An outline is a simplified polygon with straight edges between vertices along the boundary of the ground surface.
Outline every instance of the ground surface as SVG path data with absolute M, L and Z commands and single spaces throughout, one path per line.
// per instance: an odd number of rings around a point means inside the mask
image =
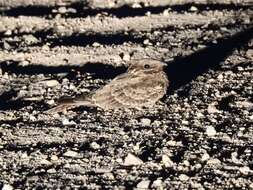
M 252 151 L 253 135 L 252 120 L 253 100 L 252 96 L 253 70 L 253 4 L 252 0 L 242 1 L 209 1 L 143 0 L 106 1 L 92 0 L 83 1 L 77 0 L 0 0 L 0 76 L 0 186 L 5 189 L 20 188 L 49 188 L 86 187 L 90 189 L 131 189 L 135 188 L 176 189 L 253 189 L 253 155 Z M 153 108 L 141 111 L 132 110 L 112 112 L 105 112 L 99 109 L 82 107 L 71 110 L 66 114 L 49 116 L 44 112 L 55 105 L 55 101 L 63 96 L 76 96 L 99 88 L 124 71 L 132 59 L 140 59 L 146 57 L 161 59 L 168 63 L 167 75 L 172 82 L 167 94 L 162 101 Z

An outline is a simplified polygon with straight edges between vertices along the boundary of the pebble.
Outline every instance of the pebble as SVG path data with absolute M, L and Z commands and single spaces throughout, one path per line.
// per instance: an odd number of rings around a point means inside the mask
M 12 35 L 12 31 L 10 30 L 8 30 L 4 32 L 4 35 L 8 36 Z
M 57 161 L 59 159 L 58 156 L 54 155 L 52 155 L 51 158 L 52 161 Z
M 208 165 L 218 165 L 222 162 L 218 159 L 216 158 L 212 159 L 209 159 L 207 162 Z
M 95 150 L 100 148 L 100 145 L 98 143 L 94 142 L 92 142 L 91 144 L 90 142 L 90 147 Z
M 204 153 L 202 157 L 201 158 L 202 161 L 205 161 L 209 159 L 210 157 L 208 153 Z
M 14 188 L 12 186 L 8 184 L 4 184 L 2 188 L 2 190 L 12 190 Z
M 69 121 L 67 118 L 63 118 L 62 120 L 62 124 L 65 126 L 75 125 L 77 124 L 73 121 Z
M 98 47 L 101 46 L 99 43 L 95 42 L 91 45 L 94 47 Z
M 150 39 L 145 39 L 143 42 L 144 45 L 152 45 L 152 43 L 148 40 Z
M 194 6 L 191 6 L 189 10 L 192 12 L 194 12 L 198 11 L 198 8 Z
M 240 167 L 239 170 L 242 174 L 247 175 L 251 172 L 250 168 L 247 166 L 243 166 L 245 167 Z
M 169 14 L 169 10 L 167 9 L 163 11 L 163 15 L 166 16 L 170 15 Z
M 242 108 L 249 109 L 249 110 L 253 108 L 253 103 L 248 101 L 237 101 L 236 104 L 237 106 Z
M 166 167 L 172 167 L 174 163 L 173 162 L 169 157 L 170 156 L 164 155 L 162 155 L 162 162 L 165 166 Z
M 158 190 L 160 186 L 161 188 L 163 181 L 160 179 L 158 179 L 154 181 L 151 187 L 154 188 L 158 188 Z
M 142 118 L 141 121 L 142 125 L 145 126 L 149 126 L 151 124 L 151 120 L 147 118 Z
M 143 162 L 141 159 L 130 153 L 126 156 L 126 157 L 124 161 L 123 165 L 128 166 L 140 165 L 144 163 Z
M 70 151 L 65 152 L 63 155 L 63 156 L 68 157 L 76 158 L 79 157 L 77 152 L 69 150 Z
M 249 49 L 248 51 L 247 49 L 246 56 L 252 60 L 253 60 L 253 49 Z
M 54 87 L 59 85 L 60 83 L 56 80 L 44 80 L 46 81 L 41 81 L 40 84 L 45 85 L 47 87 Z
M 213 104 L 209 104 L 211 105 L 208 105 L 207 111 L 209 114 L 218 113 L 219 111 Z
M 181 181 L 185 181 L 189 180 L 189 176 L 188 176 L 184 174 L 180 174 L 179 177 L 180 182 Z
M 26 44 L 30 45 L 38 42 L 38 40 L 35 36 L 31 35 L 24 35 L 23 37 L 23 41 L 24 40 Z
M 60 7 L 58 10 L 59 13 L 61 14 L 65 14 L 67 12 L 67 8 L 65 7 Z
M 40 161 L 40 164 L 43 165 L 49 166 L 53 164 L 49 161 L 45 159 L 44 159 Z
M 47 172 L 48 173 L 53 174 L 57 172 L 54 168 L 50 168 L 52 169 L 48 169 Z
M 210 126 L 207 126 L 206 129 L 206 134 L 211 137 L 211 136 L 215 136 L 216 135 L 216 131 L 214 127 Z
M 142 181 L 137 184 L 137 188 L 140 189 L 148 189 L 150 182 L 150 180 L 144 180 Z

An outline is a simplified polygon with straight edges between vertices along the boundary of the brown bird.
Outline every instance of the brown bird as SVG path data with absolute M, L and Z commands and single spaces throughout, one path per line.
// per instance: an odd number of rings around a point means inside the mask
M 169 82 L 165 73 L 163 69 L 166 64 L 160 61 L 151 59 L 143 59 L 139 60 L 133 60 L 126 73 L 119 75 L 106 85 L 88 96 L 79 98 L 61 101 L 57 107 L 48 110 L 49 113 L 62 112 L 74 107 L 79 106 L 99 107 L 105 110 L 111 110 L 125 108 L 132 108 L 141 109 L 144 107 L 151 107 L 160 99 L 165 95 Z

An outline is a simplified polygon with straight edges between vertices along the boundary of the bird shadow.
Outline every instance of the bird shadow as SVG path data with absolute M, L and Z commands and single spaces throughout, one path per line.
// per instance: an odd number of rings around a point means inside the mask
M 238 48 L 244 45 L 251 39 L 253 38 L 253 27 L 251 27 L 230 37 L 230 38 L 222 40 L 216 44 L 212 45 L 201 50 L 188 56 L 176 58 L 171 62 L 167 62 L 168 66 L 167 65 L 166 71 L 168 78 L 170 82 L 170 86 L 168 89 L 167 94 L 171 94 L 182 86 L 187 84 L 198 77 L 200 75 L 206 72 L 210 69 L 214 70 L 219 69 L 223 61 L 232 53 L 235 48 Z

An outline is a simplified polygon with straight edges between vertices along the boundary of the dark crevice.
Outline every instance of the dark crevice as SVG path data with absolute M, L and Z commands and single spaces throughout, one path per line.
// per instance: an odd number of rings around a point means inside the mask
M 195 79 L 198 76 L 206 72 L 210 69 L 218 69 L 221 65 L 228 55 L 230 55 L 235 48 L 239 48 L 247 43 L 251 39 L 253 38 L 253 27 L 252 27 L 231 37 L 227 39 L 222 40 L 216 44 L 210 46 L 191 55 L 185 57 L 181 57 L 175 58 L 173 62 L 168 62 L 168 66 L 166 72 L 170 81 L 170 86 L 168 90 L 169 94 L 175 90 L 188 83 Z
M 47 40 L 51 45 L 51 47 L 62 46 L 62 45 L 67 46 L 84 46 L 91 45 L 95 42 L 104 45 L 120 45 L 126 42 L 138 43 L 142 43 L 144 41 L 144 37 L 134 37 L 133 35 L 117 34 L 104 34 L 106 35 L 98 34 L 74 34 L 68 37 L 56 38 L 54 38 Z
M 252 7 L 249 5 L 222 4 L 198 4 L 190 3 L 182 5 L 162 6 L 151 7 L 147 7 L 143 6 L 139 8 L 133 8 L 127 5 L 117 8 L 111 8 L 93 9 L 85 3 L 79 3 L 74 3 L 66 7 L 66 9 L 72 9 L 76 11 L 72 12 L 70 11 L 62 14 L 62 17 L 69 18 L 92 16 L 103 13 L 103 14 L 115 16 L 119 18 L 130 17 L 140 16 L 144 16 L 148 11 L 152 14 L 158 14 L 163 12 L 164 10 L 169 9 L 176 12 L 184 12 L 189 11 L 192 6 L 195 6 L 199 12 L 203 11 L 214 10 L 235 10 L 233 11 L 242 10 L 246 10 Z M 26 7 L 17 7 L 6 10 L 1 11 L 1 15 L 17 17 L 22 15 L 25 16 L 43 16 L 47 17 L 49 16 L 53 17 L 58 14 L 57 10 L 60 6 L 51 7 L 39 6 L 28 6 Z M 56 12 L 53 11 L 56 10 Z
M 83 66 L 82 67 L 78 66 L 51 66 L 53 67 L 48 66 L 38 65 L 20 66 L 18 62 L 0 62 L 1 68 L 3 72 L 5 72 L 19 74 L 33 75 L 40 74 L 48 74 L 67 73 L 71 73 L 74 71 L 72 70 L 78 71 L 81 73 L 91 73 L 93 77 L 93 78 L 108 79 L 114 78 L 116 76 L 126 71 L 126 68 L 123 66 L 119 67 L 115 67 L 111 65 L 106 65 L 102 63 L 87 63 Z
M 12 8 L 7 10 L 1 11 L 0 12 L 2 16 L 8 16 L 17 17 L 22 15 L 23 16 L 44 16 L 52 14 L 52 8 L 41 6 L 28 6 L 26 7 L 20 7 Z

